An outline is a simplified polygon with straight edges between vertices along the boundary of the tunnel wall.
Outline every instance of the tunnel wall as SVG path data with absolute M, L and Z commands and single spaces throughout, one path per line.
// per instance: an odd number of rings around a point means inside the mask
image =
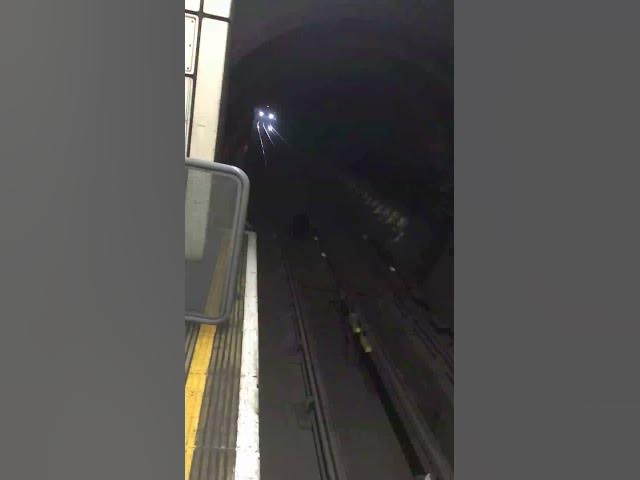
M 383 260 L 396 270 L 404 283 L 410 296 L 419 304 L 428 310 L 435 325 L 440 329 L 453 335 L 453 260 L 453 239 L 452 216 L 445 220 L 435 217 L 439 215 L 446 217 L 453 214 L 447 211 L 447 201 L 452 193 L 445 193 L 431 208 L 414 211 L 391 194 L 378 190 L 376 183 L 359 178 L 349 173 L 341 174 L 343 185 L 358 216 L 359 228 L 375 246 Z

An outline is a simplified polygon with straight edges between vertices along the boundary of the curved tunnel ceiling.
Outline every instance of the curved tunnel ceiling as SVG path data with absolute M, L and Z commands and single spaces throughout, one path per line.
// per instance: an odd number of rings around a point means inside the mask
M 345 19 L 358 19 L 380 27 L 392 25 L 408 39 L 412 39 L 416 45 L 424 44 L 425 34 L 428 34 L 430 46 L 442 52 L 448 57 L 452 57 L 453 43 L 453 2 L 449 0 L 407 0 L 401 4 L 396 0 L 282 0 L 275 2 L 268 0 L 235 0 L 234 13 L 234 26 L 231 33 L 230 44 L 230 60 L 232 65 L 240 62 L 243 58 L 273 39 L 307 24 L 337 21 Z

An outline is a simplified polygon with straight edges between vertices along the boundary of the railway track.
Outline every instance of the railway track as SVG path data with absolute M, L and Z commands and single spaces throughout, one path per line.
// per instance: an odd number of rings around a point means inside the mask
M 430 478 L 434 480 L 451 480 L 453 476 L 452 468 L 440 449 L 436 437 L 413 399 L 409 388 L 404 382 L 385 351 L 384 344 L 371 327 L 371 322 L 358 312 L 362 311 L 353 295 L 348 293 L 358 290 L 333 265 L 328 247 L 321 240 L 321 231 L 314 229 L 318 255 L 323 256 L 335 285 L 334 295 L 337 308 L 345 318 L 344 322 L 360 360 L 367 370 L 367 375 L 371 378 L 409 466 L 416 478 Z M 453 386 L 453 360 L 431 328 L 413 319 L 417 335 L 434 358 L 439 358 L 438 366 Z M 317 417 L 315 422 L 318 426 L 318 442 L 331 470 L 332 466 L 340 463 L 337 443 L 332 438 L 330 419 L 322 418 L 324 409 L 318 408 L 314 413 Z M 407 317 L 415 319 L 408 302 L 397 292 L 398 287 L 389 279 L 389 289 L 393 294 L 395 307 Z M 304 321 L 301 317 L 297 288 L 284 253 L 286 267 L 294 300 L 300 330 L 304 331 Z M 305 354 L 310 386 L 318 377 L 317 372 L 313 372 L 314 355 L 310 352 Z M 320 402 L 313 404 L 320 407 L 323 403 L 319 387 L 313 398 L 320 398 Z M 307 343 L 302 333 L 301 344 Z M 343 478 L 336 476 L 328 478 Z

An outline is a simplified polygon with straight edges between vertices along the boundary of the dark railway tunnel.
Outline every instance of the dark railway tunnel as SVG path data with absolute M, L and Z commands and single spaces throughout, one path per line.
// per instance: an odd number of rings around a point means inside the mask
M 283 318 L 293 314 L 284 279 L 288 276 L 296 283 L 300 314 L 308 324 L 313 362 L 324 385 L 331 434 L 339 456 L 336 478 L 401 478 L 430 473 L 436 478 L 452 478 L 453 448 L 453 97 L 452 18 L 440 13 L 436 20 L 411 30 L 401 23 L 368 20 L 353 16 L 304 22 L 250 49 L 231 46 L 244 54 L 232 60 L 220 153 L 226 163 L 236 164 L 247 172 L 252 184 L 248 221 L 258 233 L 260 257 L 261 363 L 261 441 L 263 478 L 282 478 L 283 472 L 297 471 L 290 458 L 296 455 L 299 472 L 307 478 L 324 478 L 320 466 L 315 477 L 308 464 L 321 464 L 317 436 L 311 449 L 300 426 L 310 411 L 301 407 L 309 387 L 296 369 L 301 334 L 294 323 Z M 277 112 L 277 132 L 256 129 L 254 108 Z M 391 427 L 376 424 L 370 419 L 382 416 Z M 289 426 L 287 410 L 294 412 L 296 427 Z M 363 327 L 350 329 L 349 322 L 356 318 Z M 413 409 L 425 425 L 414 425 Z M 364 452 L 380 458 L 378 463 L 362 456 Z M 310 419 L 311 431 L 318 430 L 318 420 Z M 384 439 L 393 432 L 395 448 Z M 370 349 L 382 356 L 367 355 Z
M 254 204 L 267 205 L 271 194 L 261 199 L 258 194 L 266 184 L 277 190 L 288 187 L 278 182 L 300 182 L 293 175 L 296 169 L 279 168 L 289 161 L 309 162 L 315 171 L 327 166 L 365 184 L 368 193 L 409 219 L 418 238 L 389 244 L 380 238 L 381 247 L 405 267 L 406 275 L 418 294 L 442 256 L 448 256 L 452 249 L 453 211 L 453 110 L 452 59 L 444 52 L 434 52 L 432 58 L 410 61 L 411 51 L 398 40 L 393 44 L 384 40 L 391 35 L 390 31 L 355 19 L 307 25 L 271 41 L 237 64 L 231 74 L 227 151 L 235 160 L 249 134 L 253 140 L 245 162 L 247 170 L 254 168 Z M 284 142 L 276 138 L 276 146 L 271 146 L 267 139 L 267 166 L 263 176 L 257 177 L 256 165 L 264 165 L 261 149 L 253 130 L 253 106 L 271 104 L 280 112 Z M 258 179 L 264 180 L 264 185 L 257 185 Z

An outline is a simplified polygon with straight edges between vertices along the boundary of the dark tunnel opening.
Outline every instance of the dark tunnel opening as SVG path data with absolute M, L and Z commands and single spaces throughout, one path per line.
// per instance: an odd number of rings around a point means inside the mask
M 272 146 L 267 136 L 263 134 L 268 159 L 281 164 L 296 155 L 301 156 L 296 161 L 310 161 L 316 169 L 325 164 L 367 185 L 368 192 L 418 226 L 412 234 L 420 238 L 406 245 L 397 246 L 381 240 L 381 248 L 403 265 L 407 281 L 423 303 L 429 303 L 422 289 L 442 256 L 451 256 L 453 248 L 453 111 L 452 59 L 447 53 L 431 52 L 431 57 L 411 62 L 411 53 L 401 41 L 385 43 L 390 31 L 355 20 L 344 20 L 305 26 L 271 41 L 240 62 L 231 72 L 229 118 L 225 149 L 236 162 L 242 146 L 248 140 L 247 171 L 263 160 L 262 149 L 253 128 L 253 106 L 271 104 L 280 112 L 281 122 L 279 129 L 286 142 L 276 138 L 278 145 Z M 289 174 L 274 167 L 265 171 L 265 175 Z M 266 205 L 256 192 L 252 204 Z M 452 312 L 447 312 L 448 320 L 452 325 Z
M 361 321 L 360 333 L 345 335 L 346 349 L 372 341 L 374 352 L 384 351 L 384 361 L 365 355 L 368 364 L 357 367 L 371 384 L 394 384 L 384 372 L 371 374 L 366 371 L 389 369 L 402 379 L 406 392 L 392 391 L 384 406 L 410 404 L 425 422 L 426 435 L 404 413 L 389 415 L 395 431 L 414 440 L 400 442 L 413 475 L 432 473 L 433 478 L 452 478 L 453 448 L 453 165 L 453 62 L 451 46 L 431 38 L 426 28 L 422 37 L 403 32 L 402 27 L 350 18 L 305 24 L 266 42 L 234 64 L 230 72 L 224 130 L 220 149 L 225 162 L 241 167 L 252 180 L 248 222 L 263 240 L 258 249 L 277 251 L 264 257 L 286 258 L 299 286 L 302 308 L 310 327 L 321 374 L 339 384 L 341 362 L 363 363 L 360 355 L 329 360 L 332 339 L 322 340 L 330 315 L 314 304 L 316 292 L 334 290 L 332 299 L 341 298 Z M 333 413 L 333 421 L 342 451 L 346 478 L 364 478 L 372 472 L 351 457 L 362 447 L 354 446 L 352 416 Z M 278 478 L 278 446 L 264 446 L 263 451 L 263 478 Z M 344 405 L 340 396 L 329 385 L 327 395 L 339 413 L 357 407 Z M 371 478 L 392 478 L 396 470 L 377 465 Z M 256 117 L 256 108 L 276 113 L 278 119 L 268 124 Z M 294 334 L 281 331 L 260 342 L 275 345 Z M 426 442 L 423 468 L 417 466 L 421 441 Z M 281 439 L 277 443 L 290 453 L 298 444 Z M 277 260 L 261 266 L 263 272 L 277 272 Z M 343 311 L 336 314 L 342 329 L 350 329 Z M 267 318 L 283 314 L 262 303 Z M 320 318 L 317 334 L 313 336 L 313 316 Z M 260 280 L 275 286 L 275 273 Z M 324 271 L 318 261 L 337 266 Z M 262 420 L 265 431 L 268 439 L 269 423 Z M 269 382 L 269 365 L 262 370 Z

